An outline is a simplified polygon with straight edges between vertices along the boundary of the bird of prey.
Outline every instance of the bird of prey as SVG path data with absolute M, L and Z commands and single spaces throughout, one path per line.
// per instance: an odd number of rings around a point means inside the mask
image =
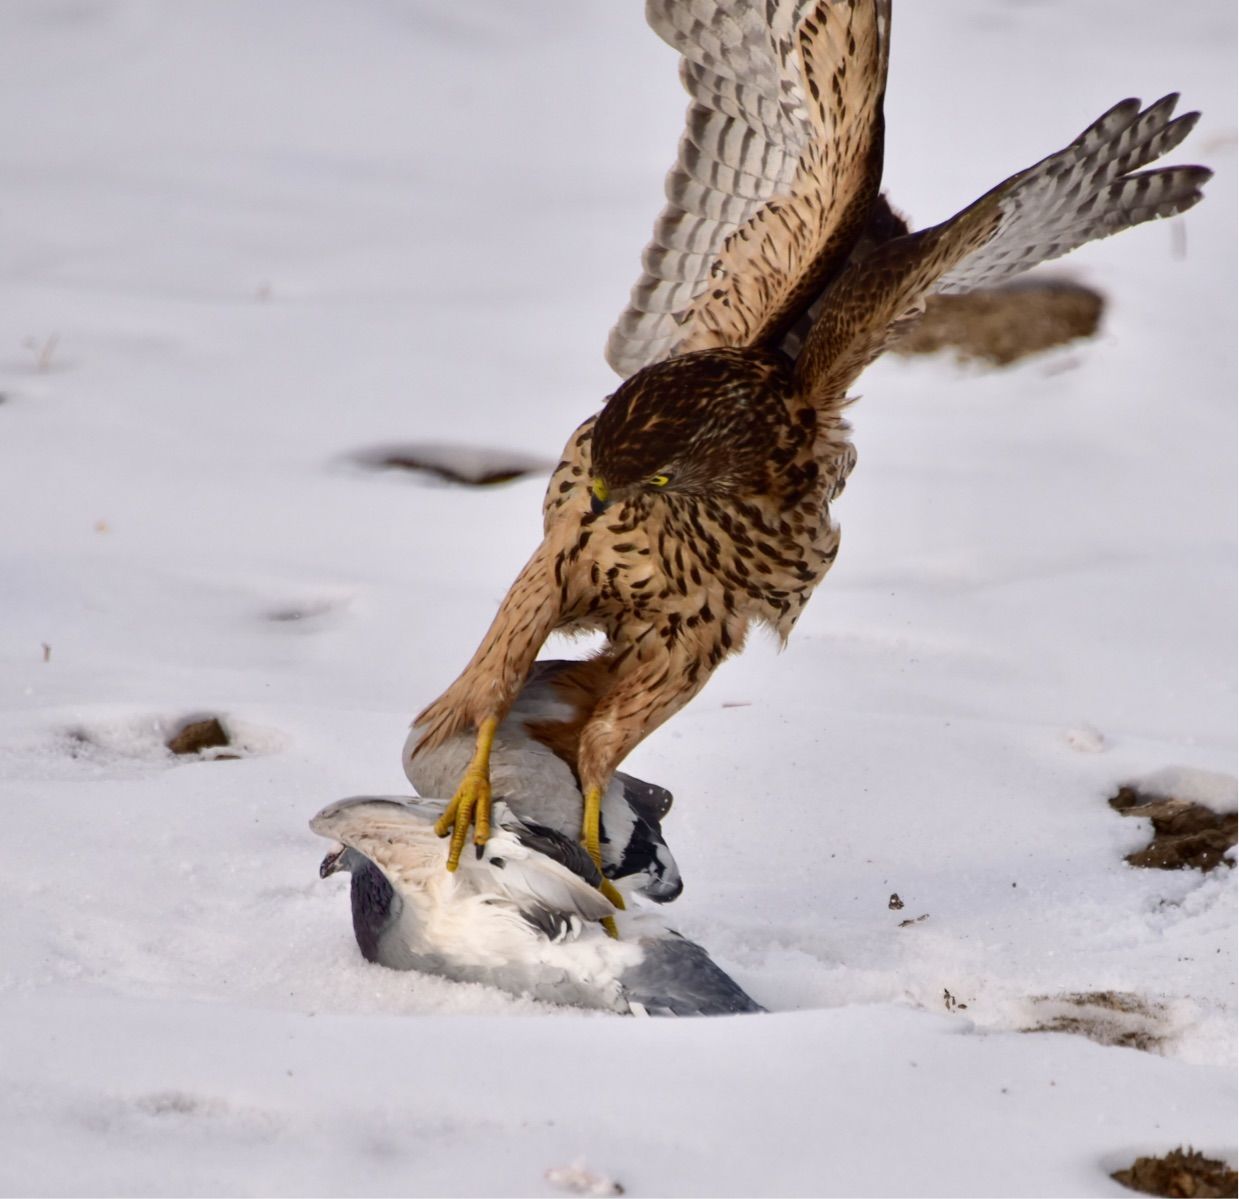
M 455 865 L 472 821 L 478 843 L 487 837 L 491 741 L 547 636 L 556 629 L 601 629 L 607 645 L 589 665 L 592 709 L 579 729 L 574 766 L 585 797 L 582 840 L 597 862 L 599 801 L 625 754 L 693 697 L 756 622 L 787 638 L 814 589 L 835 560 L 840 536 L 830 511 L 855 461 L 844 412 L 853 381 L 923 309 L 928 296 L 993 284 L 1090 241 L 1194 206 L 1211 171 L 1199 166 L 1145 168 L 1184 140 L 1199 114 L 1174 115 L 1175 94 L 1148 106 L 1125 99 L 1093 122 L 1070 144 L 1011 177 L 938 226 L 903 233 L 880 197 L 890 0 L 647 0 L 647 21 L 682 55 L 681 76 L 691 100 L 676 162 L 631 301 L 609 338 L 607 358 L 625 381 L 570 437 L 545 495 L 543 540 L 513 583 L 482 642 L 458 679 L 417 717 L 421 754 L 464 731 L 475 737 L 474 751 L 439 830 L 454 833 L 449 866 Z
M 595 923 L 613 911 L 611 903 L 597 888 L 602 878 L 587 853 L 573 838 L 526 823 L 503 801 L 494 802 L 491 834 L 479 856 L 466 855 L 456 873 L 444 871 L 445 846 L 434 830 L 445 801 L 358 796 L 328 805 L 309 823 L 314 832 L 340 843 L 322 860 L 320 876 L 349 870 L 354 934 L 364 958 L 394 969 L 420 971 L 463 982 L 480 982 L 552 1003 L 604 1009 L 623 1014 L 719 1015 L 763 1010 L 701 948 L 647 916 L 626 920 L 623 940 L 611 938 Z
M 583 800 L 576 773 L 576 749 L 580 729 L 592 712 L 596 697 L 587 687 L 590 671 L 579 662 L 543 660 L 536 663 L 496 733 L 490 756 L 490 779 L 494 798 L 504 800 L 526 822 L 565 835 L 573 835 L 580 827 Z M 620 880 L 657 904 L 675 900 L 684 889 L 679 869 L 662 835 L 661 822 L 671 809 L 673 796 L 667 789 L 616 771 L 602 799 L 600 818 L 601 866 L 604 892 L 617 899 L 609 884 Z M 421 729 L 411 729 L 404 751 L 405 774 L 421 797 L 450 797 L 474 750 L 472 734 L 464 730 L 420 754 Z M 592 671 L 601 683 L 608 677 L 601 664 Z

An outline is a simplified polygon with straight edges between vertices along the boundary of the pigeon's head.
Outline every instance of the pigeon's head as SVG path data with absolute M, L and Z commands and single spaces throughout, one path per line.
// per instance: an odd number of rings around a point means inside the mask
M 323 858 L 319 868 L 320 878 L 324 879 L 340 871 L 353 872 L 368 863 L 368 859 L 357 851 L 345 845 L 339 844 Z

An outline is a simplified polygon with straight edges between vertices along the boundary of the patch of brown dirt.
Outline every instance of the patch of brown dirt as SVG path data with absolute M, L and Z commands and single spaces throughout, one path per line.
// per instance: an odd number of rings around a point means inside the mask
M 1065 280 L 1021 281 L 959 295 L 932 296 L 928 302 L 925 316 L 892 348 L 895 353 L 908 356 L 952 350 L 957 361 L 981 361 L 1001 368 L 1028 356 L 1097 334 L 1105 302 L 1100 292 Z
M 1207 1158 L 1189 1147 L 1175 1149 L 1161 1157 L 1151 1156 L 1138 1158 L 1130 1167 L 1114 1172 L 1111 1177 L 1124 1186 L 1142 1193 L 1179 1199 L 1219 1199 L 1236 1196 L 1239 1177 L 1225 1162 Z
M 1150 845 L 1127 856 L 1125 860 L 1134 866 L 1161 869 L 1195 868 L 1208 872 L 1224 862 L 1227 851 L 1236 844 L 1238 822 L 1236 812 L 1218 813 L 1202 805 L 1179 798 L 1147 794 L 1130 785 L 1122 787 L 1109 801 L 1110 806 L 1124 816 L 1148 818 L 1153 822 L 1154 836 Z
M 1149 1003 L 1132 993 L 1105 991 L 1088 993 L 1074 993 L 1036 997 L 1032 1002 L 1041 1016 L 1038 1022 L 1020 1030 L 1024 1032 L 1059 1032 L 1084 1036 L 1101 1044 L 1154 1051 L 1163 1043 L 1162 1021 L 1163 1009 L 1158 1005 Z
M 204 750 L 227 747 L 232 743 L 229 734 L 219 719 L 213 716 L 195 719 L 181 725 L 177 730 L 166 742 L 167 747 L 173 754 L 182 755 L 201 754 Z M 215 754 L 211 756 L 213 760 L 233 759 L 239 755 Z

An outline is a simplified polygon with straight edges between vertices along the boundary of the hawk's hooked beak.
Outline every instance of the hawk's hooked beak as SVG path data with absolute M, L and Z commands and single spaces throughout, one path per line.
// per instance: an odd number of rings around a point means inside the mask
M 594 476 L 591 485 L 591 509 L 595 516 L 602 514 L 610 504 L 609 490 L 605 481 L 601 476 Z

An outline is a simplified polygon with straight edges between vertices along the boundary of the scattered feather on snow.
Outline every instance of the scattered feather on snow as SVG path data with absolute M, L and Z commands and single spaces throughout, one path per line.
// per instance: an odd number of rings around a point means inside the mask
M 598 1197 L 624 1195 L 623 1185 L 606 1177 L 593 1172 L 579 1162 L 569 1166 L 549 1168 L 545 1173 L 546 1179 L 554 1185 L 576 1195 Z

